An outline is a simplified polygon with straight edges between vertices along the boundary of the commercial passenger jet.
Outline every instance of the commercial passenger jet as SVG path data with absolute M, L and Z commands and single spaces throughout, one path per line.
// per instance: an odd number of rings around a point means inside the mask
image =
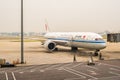
M 77 50 L 77 48 L 82 48 L 91 49 L 95 50 L 95 55 L 97 56 L 99 51 L 102 49 L 104 49 L 106 47 L 106 43 L 100 35 L 95 33 L 89 32 L 49 32 L 44 35 L 44 36 L 47 40 L 45 41 L 44 46 L 49 52 L 50 50 L 50 52 L 55 50 L 57 45 L 66 46 L 67 46 L 71 47 L 72 50 Z
M 50 52 L 51 52 L 57 49 L 56 46 L 58 45 L 71 47 L 72 50 L 77 50 L 79 48 L 83 48 L 95 50 L 95 56 L 97 56 L 99 51 L 102 49 L 104 49 L 106 47 L 106 43 L 100 35 L 92 32 L 48 32 L 43 36 L 47 39 L 44 43 L 44 46 L 46 49 L 47 50 Z M 46 30 L 48 26 L 46 24 Z

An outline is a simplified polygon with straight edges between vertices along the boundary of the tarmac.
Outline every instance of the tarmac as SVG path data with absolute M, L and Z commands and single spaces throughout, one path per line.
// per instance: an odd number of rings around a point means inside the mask
M 114 59 L 110 60 L 104 60 L 93 62 L 96 64 L 94 65 L 87 65 L 87 62 L 75 62 L 67 63 L 51 64 L 36 65 L 26 66 L 19 66 L 11 68 L 0 68 L 0 80 L 120 80 L 120 59 Z
M 30 65 L 34 65 L 49 64 L 66 63 L 73 62 L 73 58 L 74 54 L 75 53 L 71 52 L 71 48 L 70 47 L 56 46 L 58 47 L 58 51 L 55 51 L 51 53 L 48 53 L 46 49 L 42 46 L 40 41 L 36 41 L 38 42 L 25 42 L 24 45 L 24 62 L 25 62 Z M 9 40 L 3 39 L 5 40 L 0 40 L 0 59 L 5 59 L 6 61 L 7 62 L 12 63 L 19 60 L 20 62 L 21 60 L 21 53 L 20 48 L 21 50 L 20 42 L 16 42 L 13 38 L 13 40 Z M 116 59 L 120 59 L 120 43 L 111 43 L 107 42 L 107 47 L 99 52 L 103 53 L 102 54 L 105 60 Z M 81 48 L 80 47 L 76 55 L 76 58 L 78 62 L 83 62 L 88 61 L 89 56 L 91 52 L 94 53 L 94 50 L 89 50 Z M 93 58 L 96 62 L 98 59 L 98 57 L 93 57 Z
M 45 49 L 41 44 L 40 42 L 25 42 L 24 51 L 24 57 L 26 64 L 21 65 L 16 67 L 8 68 L 0 68 L 0 80 L 120 80 L 120 43 L 107 43 L 107 48 L 101 50 L 104 60 L 98 61 L 99 58 L 97 57 L 93 57 L 94 61 L 95 61 L 95 65 L 87 65 L 87 62 L 89 58 L 89 54 L 91 51 L 85 49 L 81 49 L 81 47 L 76 55 L 76 61 L 78 62 L 73 62 L 73 57 L 74 55 L 68 47 L 64 47 L 58 46 L 60 50 L 52 53 L 47 53 Z M 13 61 L 20 60 L 20 42 L 16 42 L 9 40 L 0 40 L 0 58 L 2 59 L 6 59 L 6 62 L 13 63 Z M 12 44 L 12 48 L 11 46 Z

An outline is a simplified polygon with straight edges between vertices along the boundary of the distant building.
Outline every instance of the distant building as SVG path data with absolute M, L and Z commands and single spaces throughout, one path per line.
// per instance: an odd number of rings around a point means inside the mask
M 120 33 L 111 33 L 107 34 L 107 41 L 110 42 L 120 42 Z

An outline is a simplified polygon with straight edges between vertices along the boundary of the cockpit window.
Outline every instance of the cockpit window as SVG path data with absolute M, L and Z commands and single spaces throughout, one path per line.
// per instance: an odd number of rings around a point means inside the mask
M 95 40 L 104 40 L 101 38 L 95 38 Z

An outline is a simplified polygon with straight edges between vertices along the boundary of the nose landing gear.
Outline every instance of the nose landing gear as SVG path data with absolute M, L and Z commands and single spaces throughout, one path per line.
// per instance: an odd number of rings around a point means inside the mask
M 98 56 L 99 58 L 99 60 L 104 60 L 104 58 L 103 58 L 101 53 L 100 50 L 96 50 L 94 54 L 94 56 Z
M 94 56 L 98 56 L 98 54 L 100 50 L 96 50 L 94 54 Z

